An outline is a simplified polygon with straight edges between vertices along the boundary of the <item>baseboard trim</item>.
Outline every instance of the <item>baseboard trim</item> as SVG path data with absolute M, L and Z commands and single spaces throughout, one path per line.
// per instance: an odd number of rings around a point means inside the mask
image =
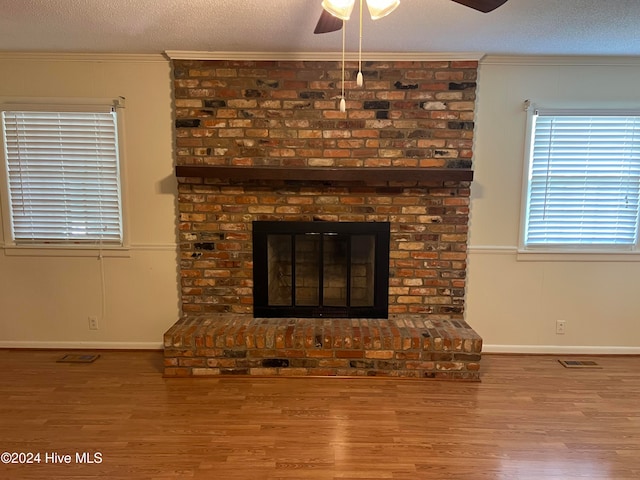
M 549 345 L 499 345 L 483 344 L 482 353 L 499 353 L 522 354 L 567 354 L 590 355 L 640 355 L 640 347 L 601 346 L 571 346 Z
M 5 349 L 89 349 L 112 350 L 163 350 L 163 342 L 89 342 L 79 341 L 75 342 L 71 341 L 64 342 L 34 341 L 0 341 L 0 348 Z

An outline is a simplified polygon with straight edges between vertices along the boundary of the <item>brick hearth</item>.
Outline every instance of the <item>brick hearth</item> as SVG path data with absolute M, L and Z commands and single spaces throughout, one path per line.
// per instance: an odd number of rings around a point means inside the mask
M 388 319 L 290 319 L 256 318 L 246 315 L 222 315 L 187 316 L 176 323 L 164 336 L 165 356 L 165 377 L 233 375 L 332 376 L 386 376 L 475 381 L 479 381 L 479 364 L 482 341 L 478 334 L 462 320 L 430 320 L 418 315 L 392 316 Z

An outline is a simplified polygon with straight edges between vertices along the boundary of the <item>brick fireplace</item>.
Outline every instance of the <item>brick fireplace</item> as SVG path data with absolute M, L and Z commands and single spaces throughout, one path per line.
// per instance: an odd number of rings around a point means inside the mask
M 236 61 L 174 60 L 175 138 L 179 192 L 180 268 L 183 318 L 165 334 L 165 372 L 166 376 L 235 374 L 302 375 L 386 375 L 477 380 L 482 339 L 464 321 L 467 236 L 477 61 L 403 62 L 371 62 L 364 65 L 365 87 L 355 87 L 355 65 L 348 65 L 347 113 L 338 112 L 336 99 L 340 91 L 340 63 L 333 62 Z M 389 226 L 388 318 L 254 318 L 254 265 L 251 227 L 254 222 L 386 222 Z

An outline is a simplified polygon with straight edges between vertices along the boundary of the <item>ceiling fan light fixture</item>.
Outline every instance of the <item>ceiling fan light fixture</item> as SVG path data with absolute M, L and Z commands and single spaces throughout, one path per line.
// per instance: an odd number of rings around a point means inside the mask
M 322 8 L 332 15 L 340 19 L 345 20 L 349 20 L 350 16 L 355 4 L 355 0 L 322 0 Z
M 366 0 L 366 1 L 372 20 L 376 20 L 382 18 L 386 16 L 395 10 L 400 4 L 400 0 Z

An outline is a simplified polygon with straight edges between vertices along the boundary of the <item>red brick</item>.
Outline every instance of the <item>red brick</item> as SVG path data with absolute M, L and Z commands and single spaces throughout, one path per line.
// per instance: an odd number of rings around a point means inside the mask
M 368 350 L 364 352 L 364 358 L 379 359 L 390 359 L 394 358 L 394 351 L 392 350 Z
M 325 359 L 319 361 L 319 366 L 322 367 L 334 367 L 332 368 L 348 367 L 349 365 L 349 360 L 341 359 Z
M 311 350 L 307 350 L 305 351 L 306 357 L 313 358 L 329 358 L 333 357 L 333 351 L 329 350 L 324 350 L 315 349 Z
M 364 357 L 364 353 L 363 351 L 353 350 L 336 350 L 335 353 L 336 358 L 362 358 Z

